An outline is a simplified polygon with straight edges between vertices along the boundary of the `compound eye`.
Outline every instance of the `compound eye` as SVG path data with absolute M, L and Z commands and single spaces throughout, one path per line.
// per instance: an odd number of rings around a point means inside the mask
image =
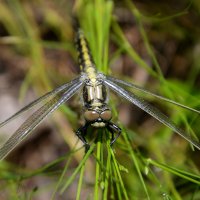
M 87 110 L 86 112 L 85 110 L 84 117 L 87 121 L 94 121 L 98 119 L 99 117 L 99 115 L 96 111 L 92 110 Z
M 108 121 L 112 118 L 112 114 L 110 110 L 107 110 L 103 111 L 100 115 L 101 119 L 106 120 L 104 121 Z

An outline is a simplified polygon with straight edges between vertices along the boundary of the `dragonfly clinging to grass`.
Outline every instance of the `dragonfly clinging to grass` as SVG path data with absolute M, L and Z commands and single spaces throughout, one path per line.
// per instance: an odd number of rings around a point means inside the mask
M 111 134 L 110 145 L 114 143 L 121 133 L 121 129 L 117 125 L 112 122 L 112 113 L 108 105 L 108 91 L 109 89 L 138 107 L 171 129 L 185 139 L 190 143 L 200 150 L 200 144 L 196 141 L 192 139 L 189 135 L 179 128 L 165 115 L 156 108 L 151 105 L 143 99 L 124 88 L 128 87 L 143 91 L 145 93 L 149 93 L 159 98 L 190 110 L 200 113 L 200 111 L 193 109 L 158 95 L 152 93 L 131 83 L 126 82 L 103 74 L 97 71 L 96 67 L 91 55 L 87 41 L 82 30 L 78 27 L 75 42 L 78 53 L 78 60 L 81 71 L 81 74 L 76 78 L 70 82 L 60 86 L 52 91 L 47 93 L 29 104 L 0 124 L 0 127 L 2 127 L 16 118 L 26 111 L 42 103 L 44 104 L 19 126 L 19 127 L 5 143 L 0 148 L 0 160 L 2 159 L 20 143 L 25 138 L 49 115 L 70 99 L 74 95 L 81 92 L 83 103 L 83 115 L 86 123 L 76 131 L 76 134 L 88 150 L 89 144 L 86 138 L 87 130 L 89 126 L 97 128 L 106 128 Z

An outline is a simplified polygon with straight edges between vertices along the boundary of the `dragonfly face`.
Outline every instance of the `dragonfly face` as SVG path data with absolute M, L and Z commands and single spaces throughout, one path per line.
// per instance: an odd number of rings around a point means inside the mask
M 83 110 L 86 123 L 77 130 L 76 134 L 85 145 L 87 150 L 90 147 L 86 139 L 88 125 L 97 128 L 101 128 L 105 127 L 111 134 L 111 146 L 120 134 L 121 130 L 118 126 L 111 122 L 112 116 L 111 110 L 108 106 L 108 88 L 121 97 L 127 100 L 147 113 L 165 125 L 185 139 L 200 150 L 200 144 L 192 139 L 189 135 L 179 128 L 165 115 L 156 108 L 151 105 L 143 99 L 139 97 L 125 88 L 127 87 L 141 91 L 152 95 L 158 98 L 182 107 L 200 114 L 200 111 L 196 110 L 161 96 L 152 93 L 136 85 L 99 73 L 96 69 L 86 40 L 81 30 L 79 28 L 76 38 L 76 45 L 78 52 L 78 60 L 80 68 L 82 72 L 80 76 L 68 83 L 62 85 L 32 102 L 26 106 L 9 118 L 1 123 L 0 122 L 0 127 L 2 127 L 13 120 L 18 117 L 26 111 L 31 109 L 37 105 L 42 105 L 26 119 L 13 134 L 0 148 L 0 160 L 2 159 L 12 150 L 40 124 L 43 120 L 46 117 L 57 109 L 75 94 L 82 90 Z
M 86 110 L 85 112 L 84 110 L 84 116 L 85 120 L 91 124 L 91 126 L 98 128 L 102 128 L 106 126 L 107 123 L 111 120 L 112 116 L 112 114 L 109 108 L 106 108 L 106 109 L 102 111 L 102 108 L 96 107 L 95 108 L 91 108 Z

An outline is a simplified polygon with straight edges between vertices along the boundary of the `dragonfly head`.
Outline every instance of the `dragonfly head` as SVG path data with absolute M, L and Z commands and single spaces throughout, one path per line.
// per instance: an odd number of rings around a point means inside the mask
M 84 112 L 84 117 L 86 121 L 91 123 L 91 126 L 93 126 L 97 128 L 104 127 L 106 126 L 106 122 L 110 121 L 112 117 L 112 113 L 110 109 L 107 107 L 103 109 L 97 108 L 87 108 Z

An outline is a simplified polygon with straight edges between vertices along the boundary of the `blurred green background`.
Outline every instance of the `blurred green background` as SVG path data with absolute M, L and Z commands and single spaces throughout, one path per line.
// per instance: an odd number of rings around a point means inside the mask
M 196 0 L 192 1 L 184 0 L 180 1 L 131 1 L 79 0 L 75 1 L 65 0 L 54 1 L 50 0 L 37 0 L 33 1 L 23 0 L 1 0 L 0 5 L 0 116 L 1 121 L 12 114 L 31 101 L 50 90 L 76 77 L 79 72 L 74 44 L 73 17 L 74 12 L 78 16 L 87 38 L 96 64 L 99 70 L 115 77 L 132 82 L 149 90 L 196 109 L 200 109 L 199 93 L 200 81 L 200 2 Z M 84 168 L 78 168 L 83 161 L 84 149 L 76 151 L 76 144 L 78 140 L 74 133 L 83 121 L 81 117 L 81 104 L 78 97 L 73 98 L 69 103 L 69 107 L 63 107 L 34 131 L 31 137 L 13 151 L 6 160 L 0 163 L 0 199 L 32 199 L 36 200 L 55 199 L 158 199 L 200 199 L 199 185 L 200 181 L 199 171 L 200 167 L 199 151 L 195 149 L 186 141 L 134 106 L 111 94 L 111 99 L 114 116 L 113 121 L 122 127 L 123 133 L 114 146 L 114 152 L 105 145 L 94 150 L 93 155 L 88 158 Z M 138 93 L 169 116 L 174 122 L 195 137 L 200 138 L 199 124 L 200 120 L 198 114 L 183 109 L 146 95 Z M 19 123 L 12 123 L 1 131 L 2 139 L 12 131 Z M 72 177 L 76 169 L 79 176 Z M 20 120 L 25 120 L 28 115 L 24 115 Z M 79 147 L 83 146 L 79 141 Z

